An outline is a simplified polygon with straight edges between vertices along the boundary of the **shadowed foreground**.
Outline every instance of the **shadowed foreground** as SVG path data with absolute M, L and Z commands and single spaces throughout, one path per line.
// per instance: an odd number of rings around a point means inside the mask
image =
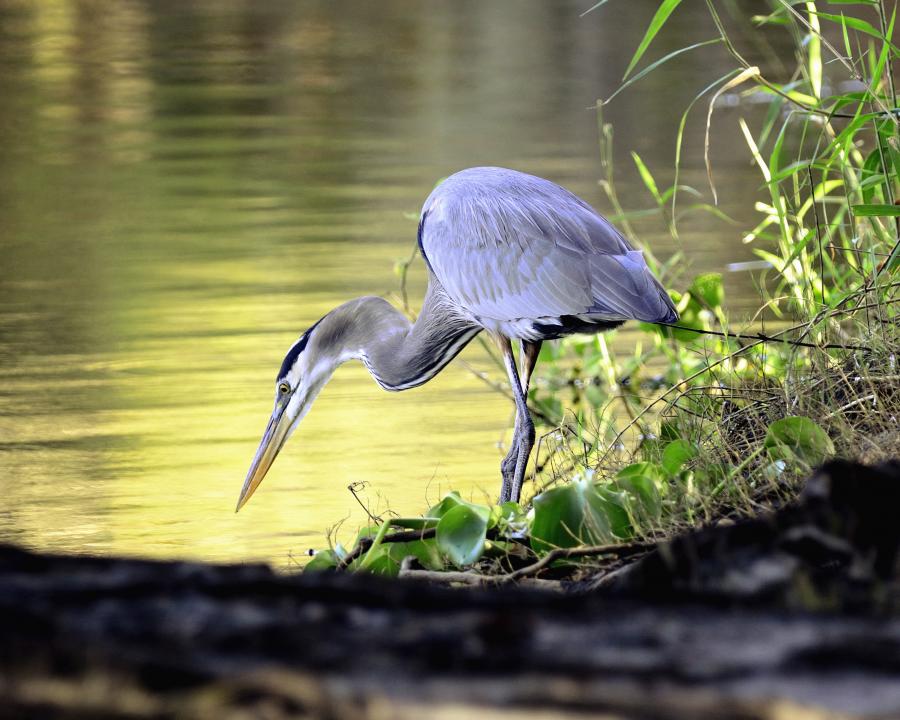
M 443 718 L 470 717 L 739 718 L 900 717 L 900 618 L 896 580 L 898 524 L 894 521 L 900 478 L 896 464 L 875 470 L 836 462 L 815 478 L 805 501 L 766 518 L 698 531 L 648 555 L 605 583 L 580 582 L 564 594 L 517 588 L 450 589 L 417 582 L 331 574 L 282 576 L 261 565 L 230 566 L 39 555 L 8 547 L 0 549 L 0 619 L 2 674 L 0 713 L 3 717 L 212 717 Z

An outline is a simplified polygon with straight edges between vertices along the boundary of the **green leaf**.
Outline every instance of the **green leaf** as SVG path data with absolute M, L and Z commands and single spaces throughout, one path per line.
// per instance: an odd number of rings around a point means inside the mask
M 480 557 L 483 551 L 488 527 L 489 511 L 472 505 L 461 504 L 445 512 L 437 526 L 436 537 L 437 546 L 448 558 L 454 564 L 461 567 L 472 564 Z
M 651 21 L 645 34 L 633 56 L 627 68 L 623 77 L 623 81 L 626 80 L 635 66 L 640 60 L 652 41 L 676 7 L 680 4 L 681 0 L 663 0 Z
M 627 466 L 618 472 L 613 485 L 629 494 L 629 509 L 640 519 L 650 518 L 657 519 L 661 512 L 660 487 L 664 478 L 663 468 L 656 463 L 640 462 Z
M 450 510 L 458 506 L 471 504 L 463 500 L 457 491 L 451 491 L 444 496 L 439 503 L 428 510 L 426 517 L 433 519 L 439 519 Z
M 670 60 L 680 55 L 700 47 L 708 45 L 721 43 L 724 40 L 720 37 L 709 40 L 699 42 L 686 47 L 683 47 L 668 54 L 654 62 L 642 70 L 629 80 L 616 89 L 610 97 L 603 101 L 604 105 L 608 103 L 619 94 L 627 88 Z
M 589 497 L 592 506 L 602 510 L 608 519 L 611 531 L 615 539 L 624 539 L 632 537 L 634 533 L 630 511 L 643 509 L 643 504 L 639 503 L 637 508 L 633 508 L 634 504 L 625 493 L 603 485 L 595 485 L 594 490 L 597 498 Z M 640 516 L 641 512 L 635 513 Z
M 531 545 L 536 552 L 546 552 L 555 547 L 572 547 L 583 544 L 597 544 L 611 541 L 614 537 L 605 507 L 607 503 L 599 496 L 589 479 L 582 479 L 547 491 L 534 498 L 534 519 L 532 524 Z
M 430 570 L 443 570 L 446 564 L 434 538 L 400 543 L 388 543 L 384 545 L 391 560 L 399 566 L 407 556 L 414 556 L 422 566 Z
M 900 217 L 900 205 L 880 204 L 861 204 L 852 206 L 854 214 L 858 217 Z
M 317 552 L 314 556 L 303 568 L 303 573 L 335 569 L 339 565 L 339 560 L 335 553 L 329 549 Z
M 631 154 L 640 175 L 646 187 L 657 203 L 661 205 L 663 201 L 661 197 L 656 183 L 652 175 L 640 157 L 636 152 L 632 151 Z
M 498 516 L 497 520 L 491 523 L 491 527 L 501 522 L 507 525 L 521 525 L 527 522 L 527 514 L 520 504 L 512 501 L 508 501 L 492 509 L 492 522 L 494 519 L 495 510 Z
M 391 543 L 385 545 L 381 545 L 361 559 L 357 565 L 351 565 L 351 570 L 356 570 L 377 575 L 382 575 L 390 577 L 396 577 L 399 573 L 400 567 L 400 563 L 391 556 Z
M 701 301 L 710 309 L 714 310 L 722 305 L 724 301 L 724 291 L 722 283 L 722 275 L 719 273 L 707 273 L 695 277 L 689 289 L 691 295 Z
M 697 456 L 699 452 L 698 448 L 688 441 L 680 438 L 668 444 L 663 451 L 662 461 L 662 465 L 665 470 L 670 476 L 674 476 L 678 474 L 685 463 L 691 459 Z
M 868 22 L 862 19 L 842 14 L 838 15 L 820 12 L 813 13 L 818 17 L 855 30 L 871 36 L 882 41 L 887 40 L 881 32 Z
M 439 518 L 435 517 L 422 517 L 418 518 L 391 518 L 391 525 L 402 528 L 417 530 L 424 529 L 428 529 L 436 526 Z
M 799 461 L 810 467 L 820 464 L 836 452 L 832 441 L 821 427 L 808 417 L 800 416 L 792 416 L 773 422 L 768 428 L 764 442 L 764 446 L 772 460 L 781 460 L 793 462 Z

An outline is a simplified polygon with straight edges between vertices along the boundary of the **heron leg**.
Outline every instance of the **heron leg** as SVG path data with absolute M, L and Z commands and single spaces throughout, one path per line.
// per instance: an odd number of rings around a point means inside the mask
M 534 425 L 527 406 L 527 395 L 531 377 L 542 342 L 521 341 L 521 376 L 517 370 L 510 341 L 506 338 L 497 338 L 508 373 L 516 407 L 516 417 L 513 438 L 509 452 L 501 464 L 501 473 L 503 480 L 500 501 L 505 502 L 509 500 L 518 502 L 521 492 L 529 456 L 534 444 L 535 436 Z
M 542 343 L 542 341 L 533 341 L 521 340 L 519 376 L 523 394 L 527 400 L 531 378 Z M 501 463 L 501 474 L 504 479 L 509 478 L 505 485 L 510 486 L 513 482 L 516 467 L 518 463 L 520 440 L 519 414 L 517 405 L 516 420 L 513 435 L 508 454 Z

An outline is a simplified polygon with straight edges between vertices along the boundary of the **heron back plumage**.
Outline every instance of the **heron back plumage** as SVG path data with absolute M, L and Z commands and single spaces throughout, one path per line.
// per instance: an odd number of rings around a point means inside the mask
M 668 323 L 678 319 L 673 303 L 646 264 L 641 251 L 635 250 L 607 220 L 574 194 L 542 178 L 503 168 L 483 167 L 457 172 L 435 188 L 424 204 L 420 225 L 419 242 L 431 271 L 449 296 L 480 325 L 513 338 L 542 339 L 616 325 L 629 319 Z

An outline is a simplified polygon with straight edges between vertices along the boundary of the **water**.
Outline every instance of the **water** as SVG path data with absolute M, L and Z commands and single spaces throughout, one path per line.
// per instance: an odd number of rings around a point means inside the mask
M 270 410 L 273 382 L 285 350 L 304 329 L 335 305 L 358 294 L 387 294 L 398 287 L 393 264 L 413 248 L 417 210 L 437 179 L 465 166 L 495 164 L 525 169 L 563 183 L 603 209 L 593 101 L 615 87 L 656 3 L 646 1 L 578 18 L 591 3 L 478 2 L 58 2 L 0 2 L 0 484 L 0 540 L 51 550 L 230 560 L 268 559 L 283 568 L 310 546 L 322 546 L 324 530 L 343 521 L 346 534 L 365 520 L 363 511 L 345 487 L 359 481 L 372 507 L 417 513 L 450 487 L 479 499 L 497 493 L 501 440 L 512 418 L 510 404 L 456 362 L 423 388 L 400 394 L 383 393 L 359 364 L 341 368 L 245 510 L 232 512 L 240 486 Z M 628 207 L 648 207 L 626 151 L 634 148 L 665 180 L 680 111 L 698 88 L 727 69 L 727 60 L 713 49 L 649 78 L 611 105 L 607 117 L 616 123 L 622 193 Z M 658 220 L 640 222 L 641 236 L 663 259 L 681 248 L 689 259 L 690 274 L 749 257 L 736 229 L 703 217 L 685 224 L 685 247 L 673 247 Z M 745 149 L 713 140 L 723 205 L 732 211 L 759 182 Z M 683 181 L 703 187 L 701 110 L 692 122 Z M 683 44 L 683 34 L 707 22 L 686 8 L 654 46 L 654 57 Z M 728 278 L 735 308 L 750 302 L 746 284 Z M 411 297 L 421 299 L 425 274 L 420 263 L 411 272 Z M 494 370 L 474 344 L 462 356 L 475 367 Z M 736 114 L 723 109 L 721 123 L 735 124 Z

